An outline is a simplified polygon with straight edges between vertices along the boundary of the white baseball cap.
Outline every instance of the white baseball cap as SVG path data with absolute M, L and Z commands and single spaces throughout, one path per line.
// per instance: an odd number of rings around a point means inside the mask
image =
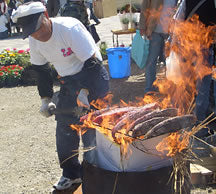
M 45 6 L 40 2 L 30 2 L 23 4 L 18 7 L 17 10 L 13 10 L 11 18 L 12 18 L 12 21 L 22 28 L 23 32 L 23 39 L 27 38 L 30 35 L 39 29 L 42 21 L 42 16 L 43 14 L 46 10 Z

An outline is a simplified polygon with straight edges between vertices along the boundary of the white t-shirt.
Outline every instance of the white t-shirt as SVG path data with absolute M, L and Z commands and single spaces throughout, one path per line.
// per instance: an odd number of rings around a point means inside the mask
M 8 22 L 8 21 L 5 15 L 1 15 L 0 18 L 0 32 L 5 32 L 7 29 L 6 25 Z
M 91 57 L 95 52 L 97 57 L 100 61 L 102 58 L 98 48 L 93 39 L 91 35 L 86 29 L 84 25 L 78 20 L 74 18 L 70 17 L 58 17 L 56 18 L 51 18 L 52 24 L 52 29 L 53 29 L 51 38 L 46 42 L 42 42 L 35 39 L 30 36 L 29 38 L 30 52 L 30 60 L 32 64 L 37 65 L 43 65 L 48 62 L 54 65 L 56 70 L 60 76 L 64 76 L 73 75 L 81 71 L 85 61 Z

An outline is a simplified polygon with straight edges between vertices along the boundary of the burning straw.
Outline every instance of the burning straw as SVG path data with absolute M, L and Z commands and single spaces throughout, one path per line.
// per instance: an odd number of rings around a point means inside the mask
M 157 103 L 158 107 L 155 110 L 159 108 L 160 110 L 168 108 L 174 108 L 178 109 L 178 116 L 180 115 L 191 114 L 195 106 L 196 85 L 197 81 L 208 75 L 212 74 L 212 69 L 207 66 L 208 62 L 204 56 L 203 51 L 208 49 L 213 42 L 212 30 L 213 32 L 216 26 L 206 27 L 199 21 L 197 15 L 189 21 L 182 22 L 178 21 L 171 27 L 174 39 L 170 50 L 178 56 L 178 62 L 179 77 L 173 76 L 171 71 L 171 79 L 157 80 L 153 83 L 159 88 L 160 95 L 146 95 L 142 98 L 137 99 L 137 102 L 131 102 L 127 103 L 122 100 L 120 105 L 110 106 L 112 96 L 108 96 L 103 102 L 98 101 L 92 102 L 91 105 L 94 105 L 99 111 L 89 113 L 83 120 L 83 125 L 71 125 L 72 128 L 83 133 L 87 129 L 94 129 L 105 135 L 113 142 L 115 142 L 120 145 L 123 149 L 121 149 L 123 153 L 127 153 L 128 144 L 141 141 L 143 136 L 138 137 L 131 136 L 128 130 L 134 121 L 130 115 L 130 111 L 134 113 L 136 109 L 140 109 L 145 105 L 152 103 Z M 197 157 L 192 150 L 192 145 L 190 141 L 194 136 L 194 134 L 216 119 L 216 117 L 210 120 L 209 120 L 212 116 L 211 114 L 208 118 L 198 125 L 193 127 L 182 127 L 181 130 L 173 128 L 173 131 L 177 131 L 179 132 L 172 133 L 161 141 L 156 147 L 159 152 L 167 152 L 167 155 L 173 159 L 173 171 L 170 178 L 174 178 L 175 182 L 174 188 L 182 193 L 183 185 L 187 185 L 186 180 L 190 180 L 190 175 L 188 165 L 188 163 Z M 116 136 L 113 136 L 113 129 L 122 118 L 123 121 L 125 114 L 130 119 L 126 119 L 120 130 L 116 131 Z M 97 115 L 102 115 L 100 118 L 100 122 L 95 122 L 95 118 L 98 121 Z M 124 108 L 130 109 L 127 114 Z M 174 60 L 172 65 L 176 65 Z M 116 114 L 111 114 L 113 110 Z
M 184 130 L 179 131 L 181 132 L 172 133 L 167 137 L 162 140 L 156 147 L 157 150 L 161 152 L 168 152 L 167 155 L 168 156 L 172 157 L 173 161 L 173 171 L 170 177 L 170 181 L 173 177 L 174 179 L 174 186 L 176 193 L 177 191 L 181 193 L 182 193 L 182 189 L 184 189 L 183 185 L 187 185 L 186 186 L 190 185 L 190 173 L 189 166 L 188 166 L 191 161 L 192 163 L 194 159 L 198 160 L 202 160 L 195 155 L 192 150 L 193 149 L 193 145 L 191 142 L 192 139 L 195 138 L 208 146 L 213 147 L 201 139 L 193 135 L 196 133 L 207 126 L 207 125 L 215 120 L 216 120 L 216 117 L 212 118 L 213 114 L 215 113 L 212 113 L 202 122 L 196 126 L 195 126 L 190 130 L 192 131 Z

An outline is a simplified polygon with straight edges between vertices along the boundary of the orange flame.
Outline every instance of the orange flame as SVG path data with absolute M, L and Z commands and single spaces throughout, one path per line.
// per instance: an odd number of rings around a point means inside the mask
M 214 40 L 213 39 L 212 32 L 215 30 L 216 26 L 205 27 L 205 25 L 199 21 L 199 17 L 195 16 L 189 21 L 178 21 L 173 25 L 171 30 L 175 29 L 174 30 L 172 50 L 176 53 L 179 58 L 178 65 L 179 63 L 179 77 L 172 76 L 171 81 L 163 80 L 158 81 L 158 79 L 154 84 L 159 88 L 159 92 L 167 96 L 164 100 L 166 99 L 166 103 L 171 102 L 175 108 L 176 107 L 180 109 L 181 113 L 185 113 L 189 107 L 191 101 L 194 97 L 196 93 L 196 84 L 197 80 L 202 78 L 207 75 L 212 74 L 213 70 L 207 66 L 208 62 L 204 54 L 207 51 Z M 167 156 L 173 156 L 185 149 L 189 143 L 189 138 L 191 134 L 187 133 L 183 134 L 173 133 L 171 135 L 163 139 L 156 147 L 157 150 L 163 152 L 168 150 Z
M 190 21 L 177 21 L 171 26 L 170 30 L 173 31 L 173 40 L 171 46 L 171 50 L 178 56 L 178 61 L 176 60 L 171 65 L 178 68 L 174 69 L 179 71 L 177 77 L 175 72 L 171 72 L 171 81 L 163 80 L 157 80 L 153 83 L 159 88 L 160 93 L 167 96 L 161 104 L 171 103 L 175 107 L 179 108 L 181 113 L 185 113 L 189 106 L 191 101 L 194 97 L 196 93 L 196 84 L 197 80 L 201 79 L 207 75 L 212 74 L 212 69 L 208 65 L 207 57 L 205 55 L 213 41 L 214 41 L 212 32 L 216 29 L 216 26 L 211 26 L 207 27 L 202 23 L 199 20 L 198 16 L 194 16 Z
M 188 147 L 189 143 L 190 134 L 189 133 L 179 134 L 177 131 L 176 133 L 172 133 L 167 137 L 162 140 L 156 147 L 157 150 L 161 152 L 163 152 L 168 151 L 167 156 L 171 156 L 170 157 L 174 156 L 179 152 L 180 152 Z
M 70 127 L 74 130 L 75 130 L 83 135 L 87 130 L 96 130 L 103 134 L 107 136 L 110 141 L 114 142 L 122 146 L 121 147 L 120 146 L 121 152 L 123 155 L 127 155 L 128 147 L 129 143 L 133 142 L 132 141 L 132 138 L 124 135 L 126 134 L 124 129 L 120 130 L 116 136 L 116 137 L 115 141 L 112 136 L 112 130 L 111 130 L 113 127 L 112 123 L 110 122 L 110 118 L 103 119 L 102 125 L 101 123 L 100 126 L 92 122 L 92 120 L 89 120 L 90 116 L 89 117 L 86 121 L 85 119 L 83 125 L 70 125 Z
M 213 67 L 212 70 L 212 74 L 213 72 L 212 76 L 216 81 L 216 67 Z
M 196 16 L 189 21 L 176 21 L 174 25 L 171 26 L 170 30 L 173 30 L 173 41 L 171 45 L 171 50 L 174 51 L 179 58 L 179 77 L 173 76 L 171 80 L 163 79 L 157 79 L 154 83 L 159 89 L 161 95 L 146 95 L 142 98 L 137 98 L 136 102 L 130 102 L 126 103 L 122 99 L 120 105 L 111 105 L 117 107 L 121 107 L 134 106 L 138 107 L 153 102 L 157 102 L 161 108 L 173 107 L 178 108 L 181 114 L 185 114 L 188 110 L 192 100 L 196 94 L 196 84 L 197 80 L 202 78 L 207 75 L 212 74 L 212 69 L 207 66 L 208 62 L 206 58 L 203 54 L 209 48 L 213 41 L 212 31 L 216 28 L 215 26 L 207 27 L 198 20 L 200 19 Z M 121 115 L 117 117 L 104 117 L 99 125 L 93 122 L 95 117 L 92 111 L 84 122 L 82 126 L 76 125 L 71 125 L 72 128 L 83 133 L 89 128 L 98 130 L 100 133 L 104 134 L 112 141 L 114 141 L 111 132 L 117 121 Z M 157 150 L 162 152 L 168 150 L 168 156 L 173 156 L 178 152 L 180 152 L 188 146 L 190 134 L 186 133 L 184 134 L 172 133 L 169 137 L 165 138 L 162 142 L 157 145 Z M 119 144 L 121 144 L 121 151 L 126 154 L 128 145 L 133 139 L 125 135 L 126 129 L 130 121 L 128 121 L 116 135 L 115 141 Z M 112 102 L 112 95 L 110 94 L 105 98 L 91 102 L 91 105 L 98 109 L 110 107 Z M 158 14 L 157 13 L 153 14 L 157 19 Z M 171 64 L 175 66 L 175 63 Z
M 100 98 L 95 101 L 94 99 L 90 104 L 91 105 L 95 107 L 97 109 L 99 109 L 106 108 L 109 104 L 110 106 L 112 101 L 113 95 L 109 93 L 110 94 L 107 94 L 104 98 Z

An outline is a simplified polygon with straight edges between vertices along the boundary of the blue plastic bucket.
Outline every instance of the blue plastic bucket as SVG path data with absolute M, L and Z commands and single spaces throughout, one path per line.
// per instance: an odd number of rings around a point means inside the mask
M 106 49 L 106 50 L 108 57 L 108 61 L 110 76 L 112 78 L 122 78 L 130 76 L 131 70 L 130 63 L 131 65 L 130 57 L 130 53 L 131 47 L 119 47 L 115 48 L 110 48 Z

